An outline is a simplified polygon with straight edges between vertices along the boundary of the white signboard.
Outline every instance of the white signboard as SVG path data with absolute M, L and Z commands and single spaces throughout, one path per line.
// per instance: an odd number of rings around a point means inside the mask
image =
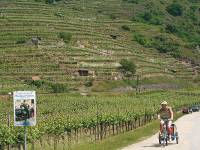
M 16 91 L 13 93 L 14 107 L 14 126 L 35 126 L 36 124 L 36 92 L 34 91 Z

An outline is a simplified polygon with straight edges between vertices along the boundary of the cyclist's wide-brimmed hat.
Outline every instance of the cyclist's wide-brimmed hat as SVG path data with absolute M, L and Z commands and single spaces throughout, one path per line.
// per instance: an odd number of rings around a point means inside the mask
M 165 101 L 164 101 L 160 104 L 162 105 L 166 105 L 169 104 Z

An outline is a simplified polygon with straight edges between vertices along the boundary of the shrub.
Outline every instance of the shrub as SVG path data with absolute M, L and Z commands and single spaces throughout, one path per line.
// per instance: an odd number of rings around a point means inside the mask
M 86 81 L 84 85 L 87 87 L 89 87 L 93 86 L 93 81 L 89 80 L 91 81 Z
M 151 13 L 149 12 L 145 12 L 142 16 L 142 18 L 146 21 L 150 21 L 152 18 L 153 17 Z
M 65 32 L 60 32 L 59 34 L 59 38 L 64 39 L 62 40 L 66 43 L 69 43 L 72 37 L 73 36 L 69 33 Z
M 174 16 L 181 16 L 183 13 L 183 8 L 180 4 L 176 3 L 172 3 L 174 4 L 169 5 L 166 9 L 168 13 Z
M 33 85 L 37 87 L 38 88 L 42 87 L 45 83 L 45 81 L 39 80 L 34 81 L 32 80 L 28 80 L 26 81 L 29 85 Z
M 144 36 L 139 34 L 135 34 L 134 36 L 134 40 L 138 42 L 138 43 L 142 45 L 146 45 L 147 44 L 147 40 Z
M 40 88 L 43 84 L 44 86 L 45 82 L 40 80 L 36 80 L 38 81 L 32 81 L 33 86 L 34 85 L 38 88 Z
M 167 24 L 165 28 L 166 32 L 169 33 L 176 33 L 178 31 L 175 25 Z
M 177 45 L 170 43 L 158 43 L 160 44 L 155 44 L 156 49 L 161 53 L 165 53 L 172 52 L 178 49 L 179 48 L 178 45 Z
M 133 76 L 136 72 L 136 65 L 131 61 L 126 59 L 122 59 L 120 62 L 120 66 L 121 65 L 119 69 L 125 74 L 127 74 L 131 73 Z
M 181 56 L 181 51 L 178 49 L 173 50 L 171 53 L 170 51 L 170 55 L 171 55 L 175 58 L 180 58 Z
M 194 11 L 198 10 L 198 6 L 194 5 L 195 6 L 191 6 L 190 8 L 192 12 L 196 12 Z
M 131 31 L 130 30 L 129 26 L 125 25 L 121 26 L 122 29 L 127 31 Z
M 25 44 L 26 43 L 26 39 L 24 38 L 19 38 L 16 42 L 16 44 Z
M 154 44 L 153 42 L 152 46 L 157 49 L 160 53 L 171 53 L 171 54 L 175 52 L 173 51 L 177 51 L 179 48 L 179 44 L 173 41 L 174 40 L 170 38 L 162 35 L 159 36 L 154 39 Z

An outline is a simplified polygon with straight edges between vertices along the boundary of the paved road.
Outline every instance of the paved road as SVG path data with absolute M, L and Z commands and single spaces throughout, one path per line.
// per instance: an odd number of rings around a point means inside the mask
M 179 144 L 176 144 L 175 141 L 170 143 L 169 144 L 166 148 L 163 147 L 158 144 L 158 134 L 156 134 L 146 140 L 129 146 L 122 149 L 123 150 L 164 150 L 200 150 L 200 112 L 194 112 L 196 113 L 189 114 L 182 117 L 177 120 L 176 123 L 178 129 L 179 135 Z

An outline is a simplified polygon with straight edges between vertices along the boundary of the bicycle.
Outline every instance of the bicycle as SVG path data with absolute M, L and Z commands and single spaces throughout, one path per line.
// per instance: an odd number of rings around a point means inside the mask
M 167 146 L 168 144 L 169 138 L 169 134 L 167 128 L 168 128 L 168 124 L 169 120 L 168 119 L 164 119 L 164 121 L 163 128 L 161 133 L 159 133 L 159 144 L 161 144 L 163 146 Z M 172 132 L 173 131 L 171 136 L 171 140 L 174 141 L 176 140 L 176 144 L 178 144 L 179 140 L 179 138 L 177 128 L 175 124 L 173 123 L 170 128 L 171 128 Z

